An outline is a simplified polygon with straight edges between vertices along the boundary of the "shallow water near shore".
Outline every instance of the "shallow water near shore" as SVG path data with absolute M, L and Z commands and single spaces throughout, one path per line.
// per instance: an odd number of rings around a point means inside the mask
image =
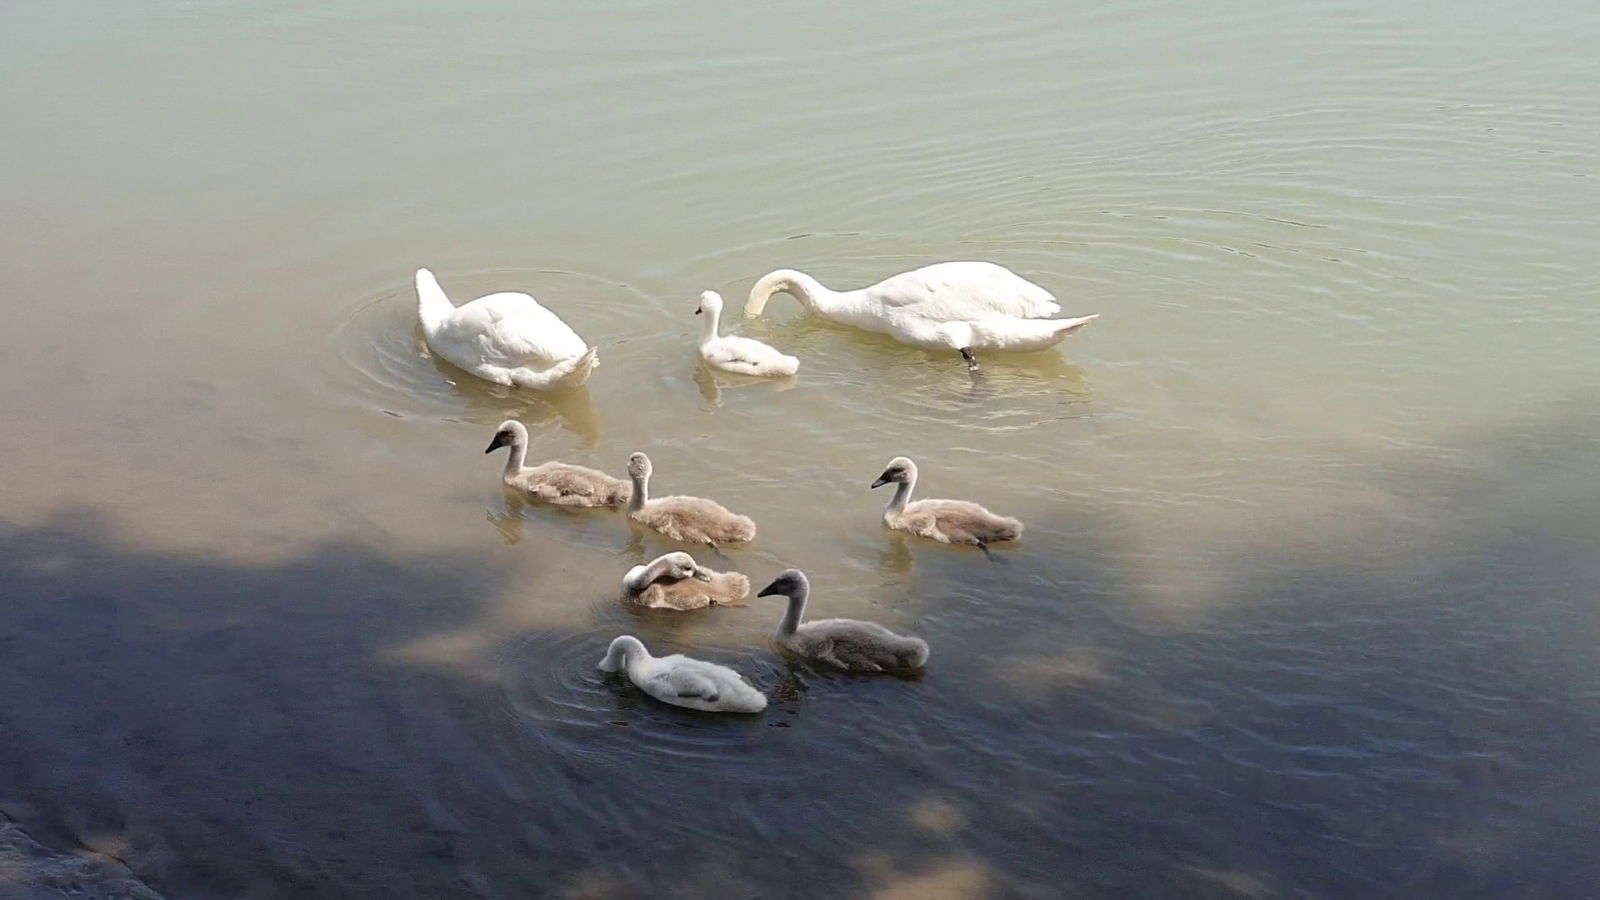
M 9 216 L 0 217 L 0 280 L 8 300 L 0 368 L 0 812 L 50 850 L 103 854 L 167 897 L 1574 897 L 1593 889 L 1593 810 L 1600 801 L 1600 412 L 1600 192 L 1600 11 L 1585 3 L 1406 11 L 1364 2 L 930 5 L 492 4 L 202 5 L 35 5 L 0 12 L 0 149 Z M 619 605 L 621 574 L 673 546 L 611 512 L 548 510 L 505 496 L 484 445 L 506 417 L 529 425 L 532 455 L 621 470 L 634 449 L 651 454 L 657 492 L 709 495 L 760 523 L 756 542 L 701 559 L 763 583 L 789 565 L 811 574 L 814 615 L 868 618 L 929 640 L 933 659 L 920 677 L 870 678 L 817 670 L 771 648 L 780 600 L 680 616 Z M 993 259 L 1101 319 L 1051 352 L 989 357 L 975 382 L 959 360 L 811 319 L 783 296 L 751 323 L 732 314 L 759 275 L 790 266 L 847 289 L 938 259 Z M 425 352 L 410 277 L 425 264 L 459 302 L 495 290 L 528 290 L 601 349 L 587 388 L 550 397 L 482 384 Z M 662 706 L 594 667 L 615 634 L 738 667 L 771 698 L 761 717 L 717 717 Z M 901 453 L 919 462 L 919 495 L 973 499 L 1028 523 L 1024 541 L 993 556 L 886 534 L 872 479 Z M 699 292 L 728 297 L 728 324 L 802 359 L 798 377 L 770 382 L 707 371 L 693 353 Z M 0 897 L 28 882 L 21 865 L 0 877 Z

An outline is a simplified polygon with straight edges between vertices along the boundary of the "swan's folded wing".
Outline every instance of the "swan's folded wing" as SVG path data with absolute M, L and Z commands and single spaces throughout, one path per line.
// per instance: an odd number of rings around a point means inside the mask
M 600 477 L 573 467 L 562 466 L 553 469 L 540 479 L 542 485 L 561 495 L 588 498 L 608 497 L 611 493 L 612 486 L 602 474 Z
M 1048 291 L 995 264 L 979 262 L 950 262 L 937 264 L 892 277 L 873 287 L 872 292 L 886 308 L 937 321 L 973 320 L 997 315 L 1024 318 L 1047 318 L 1060 312 L 1060 305 Z
M 830 657 L 838 666 L 859 671 L 878 671 L 884 668 L 885 654 L 882 642 L 867 639 L 865 635 L 846 634 L 834 634 L 831 641 Z
M 707 349 L 706 356 L 712 362 L 723 365 L 760 366 L 765 360 L 770 358 L 771 348 L 752 340 L 728 337 L 723 337 Z
M 710 678 L 694 670 L 679 668 L 669 673 L 666 680 L 667 685 L 674 695 L 681 699 L 698 699 L 713 703 L 720 698 L 720 691 L 716 683 Z
M 459 310 L 456 325 L 463 330 L 475 334 L 483 351 L 496 357 L 505 364 L 515 366 L 566 359 L 583 354 L 588 349 L 583 341 L 566 323 L 527 294 L 506 292 L 486 296 Z

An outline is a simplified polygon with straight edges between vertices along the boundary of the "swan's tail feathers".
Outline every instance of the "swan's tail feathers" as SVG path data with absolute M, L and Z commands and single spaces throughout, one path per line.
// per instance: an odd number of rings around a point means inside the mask
M 1100 314 L 1092 314 L 1087 316 L 1058 320 L 1057 334 L 1064 336 L 1072 334 L 1085 327 L 1098 318 Z
M 584 354 L 563 361 L 546 371 L 548 382 L 547 387 L 556 388 L 578 387 L 586 383 L 594 369 L 599 366 L 598 347 L 590 347 Z
M 425 328 L 434 328 L 454 311 L 454 307 L 443 290 L 433 273 L 428 268 L 418 268 L 415 278 L 419 316 Z

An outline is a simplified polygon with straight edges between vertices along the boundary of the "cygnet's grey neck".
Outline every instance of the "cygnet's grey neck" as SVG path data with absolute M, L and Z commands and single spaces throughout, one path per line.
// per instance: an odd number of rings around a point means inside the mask
M 895 492 L 885 509 L 885 514 L 898 513 L 904 510 L 911 496 L 915 481 L 914 476 L 904 481 L 895 483 Z
M 627 509 L 630 513 L 640 511 L 648 500 L 648 475 L 643 473 L 635 474 L 630 471 L 630 478 L 632 482 L 632 489 Z
M 808 601 L 809 588 L 802 586 L 796 589 L 794 593 L 790 595 L 787 609 L 779 624 L 778 633 L 779 637 L 787 637 L 793 635 L 801 621 Z
M 667 558 L 661 557 L 647 564 L 637 575 L 627 580 L 627 587 L 631 590 L 638 591 L 647 587 L 665 574 L 670 567 L 671 563 Z
M 528 441 L 525 434 L 512 430 L 510 449 L 504 471 L 504 477 L 509 478 L 520 473 L 525 465 L 528 446 Z

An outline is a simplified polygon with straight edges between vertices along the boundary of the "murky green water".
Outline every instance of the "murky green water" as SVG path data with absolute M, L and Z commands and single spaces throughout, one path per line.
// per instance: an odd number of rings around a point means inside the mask
M 788 4 L 164 3 L 30 4 L 0 10 L 0 285 L 7 299 L 0 358 L 0 810 L 49 847 L 107 852 L 168 897 L 701 897 L 1576 897 L 1593 889 L 1600 725 L 1600 353 L 1600 7 L 1578 2 L 1399 9 L 1380 3 Z M 778 601 L 680 616 L 630 614 L 615 599 L 625 569 L 669 547 L 612 514 L 571 514 L 509 503 L 482 448 L 504 417 L 529 423 L 534 454 L 621 470 L 629 451 L 650 452 L 660 490 L 708 494 L 759 521 L 760 540 L 723 560 L 761 582 L 791 564 L 812 574 L 815 614 L 868 617 L 929 640 L 933 663 L 920 679 L 845 678 L 790 663 L 769 648 Z M 991 359 L 975 387 L 958 361 L 808 319 L 786 298 L 745 330 L 803 359 L 792 387 L 712 374 L 693 355 L 700 290 L 742 298 L 756 276 L 784 266 L 851 288 L 934 259 L 1001 261 L 1102 320 L 1053 352 Z M 409 279 L 430 265 L 459 300 L 502 288 L 532 291 L 602 350 L 588 390 L 554 399 L 477 384 L 421 354 Z M 713 719 L 659 706 L 593 670 L 608 640 L 622 632 L 742 668 L 774 699 L 759 720 Z M 1000 558 L 887 536 L 868 482 L 898 453 L 918 458 L 925 494 L 973 498 L 1028 522 L 1026 541 Z

